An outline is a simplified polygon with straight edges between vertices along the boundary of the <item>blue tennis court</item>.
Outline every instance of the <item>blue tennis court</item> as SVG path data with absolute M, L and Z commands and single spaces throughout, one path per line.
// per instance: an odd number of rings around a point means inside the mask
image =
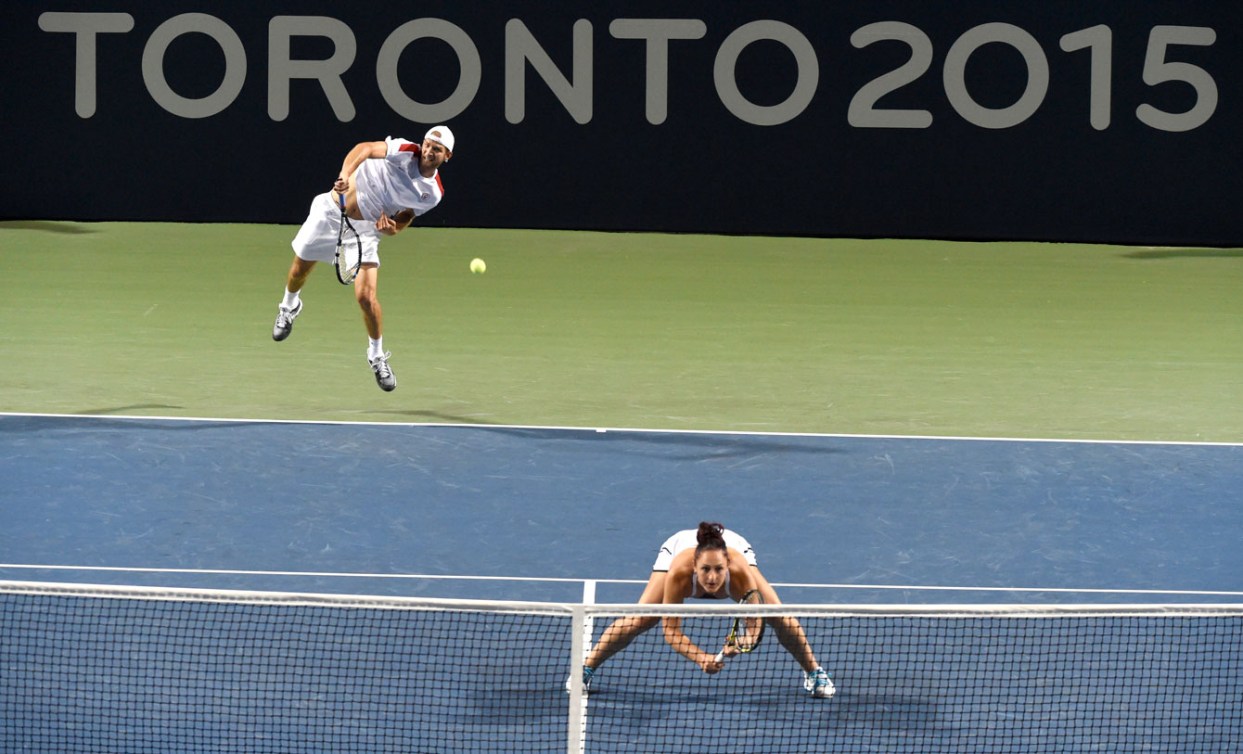
M 238 422 L 9 415 L 0 418 L 1 548 L 4 578 L 538 600 L 579 600 L 582 580 L 601 580 L 599 602 L 632 602 L 642 581 L 659 544 L 670 532 L 716 519 L 750 538 L 771 581 L 786 584 L 787 602 L 1172 601 L 1239 601 L 1243 596 L 1243 554 L 1236 542 L 1243 525 L 1243 447 L 1228 445 L 1060 442 L 698 433 L 546 428 Z
M 1 417 L 0 579 L 534 601 L 628 603 L 637 598 L 658 544 L 672 531 L 708 518 L 742 531 L 757 548 L 761 566 L 788 603 L 1128 603 L 1243 603 L 1243 557 L 1236 546 L 1243 447 L 1219 445 L 741 434 L 600 429 L 343 424 L 8 415 Z M 884 630 L 839 623 L 813 624 L 808 633 L 841 685 L 837 698 L 817 704 L 797 688 L 798 668 L 773 640 L 745 665 L 752 674 L 705 679 L 650 632 L 610 663 L 590 704 L 587 751 L 654 751 L 660 729 L 688 730 L 714 719 L 713 731 L 762 752 L 776 731 L 803 730 L 872 752 L 912 742 L 922 751 L 984 751 L 988 741 L 960 721 L 985 719 L 1021 745 L 1095 745 L 1099 726 L 1113 726 L 1166 752 L 1195 739 L 1203 751 L 1226 751 L 1239 734 L 1234 685 L 1178 691 L 1208 715 L 1194 723 L 1131 713 L 1128 699 L 1111 697 L 1111 683 L 1149 672 L 1176 680 L 1188 661 L 1225 664 L 1214 677 L 1232 679 L 1239 659 L 1226 632 L 1187 635 L 1184 620 L 1155 618 L 1141 635 L 1139 654 L 1062 665 L 1122 627 L 1096 621 L 1064 648 L 1058 631 L 982 637 L 974 619 L 953 636 L 915 619 Z M 295 637 L 299 655 L 268 666 L 251 639 L 230 634 L 232 611 L 159 607 L 158 625 L 191 625 L 173 651 L 246 658 L 246 670 L 214 665 L 191 680 L 212 691 L 188 706 L 207 709 L 181 719 L 179 706 L 133 698 L 135 726 L 175 732 L 186 751 L 222 750 L 249 740 L 297 742 L 301 751 L 327 751 L 346 742 L 382 750 L 478 751 L 480 725 L 524 751 L 556 750 L 546 740 L 564 735 L 566 627 L 548 628 L 547 658 L 524 655 L 485 692 L 471 685 L 472 668 L 510 647 L 513 636 L 488 634 L 485 653 L 446 668 L 428 669 L 405 638 L 435 629 L 419 623 L 386 623 L 368 640 L 353 622 L 325 625 L 321 615 L 278 611 L 258 620 Z M 119 701 L 59 686 L 9 707 L 12 715 L 39 716 L 60 702 L 84 719 L 56 722 L 62 728 L 91 731 L 90 710 Z M 264 683 L 292 671 L 296 685 L 337 666 L 342 645 L 377 658 L 362 672 L 341 670 L 293 704 L 269 708 Z M 396 688 L 440 689 L 420 709 L 449 708 L 453 742 L 427 743 Z M 1046 678 L 1085 700 L 1072 713 L 1029 708 L 1010 686 L 1017 676 Z M 18 640 L 32 642 L 15 669 L 43 645 L 88 646 L 99 621 L 66 612 L 58 623 Z M 106 623 L 136 644 L 165 638 L 112 616 Z M 184 684 L 175 658 L 157 663 L 155 683 Z M 245 723 L 210 709 L 232 709 L 224 699 L 254 700 Z M 980 654 L 1011 653 L 1023 662 L 975 669 Z M 403 675 L 389 669 L 392 652 L 403 654 Z

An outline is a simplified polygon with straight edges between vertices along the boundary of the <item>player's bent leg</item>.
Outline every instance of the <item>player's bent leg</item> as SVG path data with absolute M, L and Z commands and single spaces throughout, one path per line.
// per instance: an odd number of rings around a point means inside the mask
M 364 324 L 370 338 L 375 339 L 380 338 L 382 330 L 382 310 L 377 295 L 378 269 L 377 265 L 364 263 L 354 283 L 354 289 L 355 297 L 363 316 Z
M 393 391 L 397 385 L 395 376 L 388 362 L 391 356 L 390 352 L 376 352 L 382 331 L 382 311 L 376 293 L 378 274 L 378 266 L 370 263 L 364 263 L 354 284 L 355 297 L 362 313 L 364 324 L 369 336 L 373 340 L 372 352 L 368 354 L 368 363 L 380 388 L 386 391 Z
M 614 620 L 604 632 L 600 640 L 592 649 L 584 663 L 583 670 L 583 684 L 585 689 L 589 688 L 595 672 L 603 663 L 629 645 L 636 637 L 649 630 L 659 622 L 660 618 L 655 616 L 625 616 Z M 566 681 L 566 690 L 570 690 L 570 680 Z
M 769 620 L 769 623 L 777 633 L 780 644 L 797 660 L 803 670 L 803 686 L 814 698 L 830 698 L 835 694 L 836 689 L 829 673 L 822 668 L 817 660 L 801 625 L 795 617 L 777 617 Z
M 814 698 L 831 698 L 837 691 L 829 673 L 819 665 L 801 624 L 793 617 L 777 617 L 768 620 L 768 624 L 777 632 L 780 643 L 793 656 L 803 669 L 803 686 Z M 767 604 L 780 604 L 780 600 L 774 589 L 757 567 L 752 567 L 752 574 L 763 597 Z
M 295 292 L 300 291 L 317 262 L 312 259 L 303 259 L 295 254 L 288 273 L 286 287 L 288 291 Z
M 625 647 L 637 636 L 649 630 L 659 622 L 659 618 L 654 616 L 631 616 L 617 619 L 607 628 L 600 640 L 587 656 L 586 665 L 594 669 Z M 666 573 L 662 571 L 652 571 L 637 604 L 659 604 L 663 602 Z
M 659 622 L 661 618 L 654 616 L 629 616 L 617 619 L 606 629 L 599 642 L 591 649 L 584 663 L 584 684 L 589 685 L 594 672 L 607 660 L 622 650 L 639 635 L 649 630 Z M 663 602 L 666 573 L 662 571 L 652 571 L 638 604 L 659 604 Z M 567 691 L 570 684 L 567 680 Z
M 592 650 L 586 661 L 586 667 L 596 668 L 630 644 L 636 637 L 649 630 L 659 622 L 660 618 L 655 616 L 626 616 L 617 619 L 606 629 L 600 640 Z
M 768 619 L 768 624 L 776 631 L 780 643 L 800 665 L 805 672 L 809 672 L 819 665 L 802 628 L 795 617 L 775 617 Z

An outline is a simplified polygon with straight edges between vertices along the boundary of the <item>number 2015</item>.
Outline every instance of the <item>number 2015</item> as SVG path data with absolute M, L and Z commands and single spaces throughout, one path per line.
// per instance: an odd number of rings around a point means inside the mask
M 981 128 L 1002 129 L 1019 125 L 1032 116 L 1044 101 L 1049 85 L 1049 62 L 1038 41 L 1024 29 L 1005 23 L 987 23 L 967 30 L 950 47 L 943 66 L 943 88 L 952 107 L 965 120 Z M 1162 131 L 1183 132 L 1203 126 L 1217 110 L 1218 96 L 1217 84 L 1207 71 L 1194 64 L 1169 60 L 1175 46 L 1211 46 L 1217 38 L 1213 28 L 1181 26 L 1154 26 L 1150 33 L 1142 73 L 1143 83 L 1152 86 L 1174 81 L 1190 85 L 1195 91 L 1194 105 L 1184 112 L 1168 112 L 1146 103 L 1138 105 L 1135 116 L 1145 125 Z M 934 119 L 930 111 L 918 109 L 889 109 L 876 107 L 879 99 L 919 79 L 932 67 L 933 43 L 921 29 L 903 22 L 889 21 L 870 24 L 853 32 L 851 44 L 859 50 L 879 41 L 896 40 L 910 47 L 910 57 L 902 65 L 868 82 L 853 96 L 847 113 L 850 125 L 861 128 L 928 128 Z M 1025 62 L 1028 77 L 1026 89 L 1014 103 L 1002 108 L 989 108 L 978 103 L 966 88 L 965 73 L 968 60 L 981 46 L 993 43 L 1005 44 L 1017 50 Z M 1059 39 L 1063 52 L 1090 51 L 1089 123 L 1096 130 L 1108 129 L 1111 121 L 1113 64 L 1112 59 L 1113 34 L 1109 26 L 1099 25 L 1066 34 Z

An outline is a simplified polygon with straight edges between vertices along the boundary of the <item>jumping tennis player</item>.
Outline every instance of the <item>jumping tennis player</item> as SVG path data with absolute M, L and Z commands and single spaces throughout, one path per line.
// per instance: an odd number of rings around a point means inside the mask
M 391 236 L 406 228 L 415 218 L 436 207 L 445 194 L 438 169 L 453 156 L 454 134 L 444 125 L 429 129 L 420 145 L 394 136 L 381 141 L 358 143 L 346 156 L 332 190 L 315 198 L 305 221 L 291 243 L 295 255 L 288 273 L 286 288 L 272 332 L 273 340 L 281 341 L 288 337 L 303 307 L 299 294 L 316 262 L 333 260 L 341 224 L 341 196 L 348 217 L 360 236 L 362 265 L 353 285 L 369 338 L 367 361 L 380 387 L 387 392 L 396 388 L 396 380 L 388 363 L 391 353 L 383 351 L 381 307 L 376 294 L 379 265 L 378 246 L 380 236 Z
M 698 528 L 679 531 L 662 544 L 639 604 L 681 604 L 686 598 L 739 600 L 750 589 L 758 589 L 766 604 L 780 604 L 776 592 L 759 570 L 754 550 L 745 538 L 718 523 L 702 522 Z M 774 617 L 765 620 L 777 633 L 780 642 L 804 670 L 803 686 L 814 698 L 833 697 L 836 689 L 829 675 L 819 664 L 800 624 L 794 617 Z M 661 620 L 654 616 L 626 616 L 617 619 L 608 627 L 585 661 L 583 672 L 583 688 L 589 689 L 595 672 L 603 663 Z M 714 653 L 695 646 L 681 630 L 678 617 L 666 617 L 663 622 L 666 642 L 710 675 L 719 672 L 725 666 Z M 727 647 L 724 655 L 734 654 Z

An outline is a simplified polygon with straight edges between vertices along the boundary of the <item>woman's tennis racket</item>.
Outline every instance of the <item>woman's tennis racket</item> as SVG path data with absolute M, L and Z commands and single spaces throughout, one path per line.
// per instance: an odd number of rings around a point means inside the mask
M 741 653 L 749 653 L 759 646 L 763 636 L 765 623 L 764 617 L 759 616 L 740 616 L 734 619 L 731 629 L 725 641 L 725 646 L 734 648 Z M 763 599 L 758 589 L 752 589 L 744 594 L 738 604 L 745 605 L 754 605 L 763 604 Z M 717 662 L 723 662 L 726 656 L 723 649 L 715 658 Z
M 354 281 L 361 267 L 361 241 L 358 234 L 350 222 L 346 210 L 344 193 L 339 193 L 341 208 L 341 219 L 335 255 L 335 268 L 338 279 L 341 284 L 348 285 Z

